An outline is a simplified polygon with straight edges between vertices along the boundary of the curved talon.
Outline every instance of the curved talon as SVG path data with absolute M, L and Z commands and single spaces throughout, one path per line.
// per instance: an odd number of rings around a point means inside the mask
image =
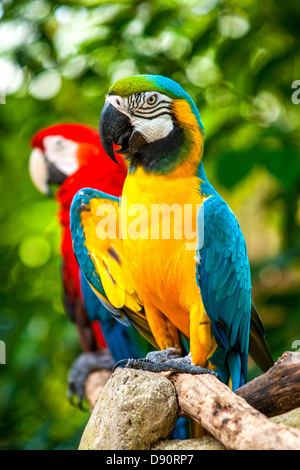
M 69 402 L 71 406 L 78 408 L 83 411 L 86 411 L 86 407 L 85 409 L 82 404 L 84 400 L 84 397 L 80 388 L 77 389 L 75 386 L 75 389 L 71 390 L 68 391 L 67 396 L 68 402 Z
M 113 369 L 112 367 L 112 372 L 113 374 L 115 370 L 117 367 L 121 367 L 120 366 L 125 364 L 125 366 L 127 365 L 130 360 L 131 359 L 123 359 L 114 364 Z
M 84 397 L 82 397 L 79 393 L 73 392 L 68 392 L 67 397 L 69 402 L 71 406 L 78 408 L 83 411 L 87 411 L 88 408 L 84 407 L 83 405 L 84 401 Z
M 81 411 L 86 412 L 90 410 L 90 408 L 85 398 L 79 402 L 78 406 Z
M 67 395 L 68 401 L 69 402 L 71 406 L 76 406 L 75 399 L 75 394 L 68 393 Z

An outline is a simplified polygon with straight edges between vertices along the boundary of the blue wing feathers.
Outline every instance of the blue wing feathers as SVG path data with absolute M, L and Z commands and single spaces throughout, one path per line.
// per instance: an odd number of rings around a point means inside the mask
M 238 223 L 234 215 L 225 202 L 219 195 L 215 194 L 204 202 L 204 216 L 199 214 L 198 224 L 204 223 L 204 238 L 203 245 L 198 250 L 196 274 L 205 310 L 212 322 L 212 327 L 218 346 L 210 360 L 221 370 L 222 377 L 230 377 L 232 381 L 232 387 L 236 388 L 246 380 L 248 347 L 251 309 L 251 284 L 250 271 L 245 241 Z
M 93 285 L 96 290 L 106 297 L 100 278 L 96 270 L 95 266 L 85 245 L 85 237 L 80 215 L 82 206 L 87 205 L 88 207 L 91 198 L 100 198 L 102 197 L 116 201 L 119 201 L 119 198 L 108 195 L 100 191 L 94 190 L 90 188 L 84 188 L 75 195 L 73 199 L 70 211 L 70 222 L 73 244 L 73 249 L 76 257 L 81 268 L 89 282 Z M 128 322 L 120 312 L 115 316 L 118 321 L 123 321 L 123 323 L 128 324 Z M 110 313 L 114 315 L 114 311 Z

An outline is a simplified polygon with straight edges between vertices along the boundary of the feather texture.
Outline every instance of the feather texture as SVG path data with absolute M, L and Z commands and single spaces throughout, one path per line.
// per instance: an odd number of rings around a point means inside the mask
M 204 218 L 198 218 L 198 224 L 204 223 L 204 244 L 198 248 L 198 262 L 196 268 L 196 276 L 206 312 L 211 321 L 218 348 L 210 358 L 211 362 L 221 369 L 221 375 L 231 378 L 232 388 L 236 389 L 247 381 L 247 364 L 249 335 L 251 311 L 251 277 L 245 241 L 236 218 L 223 199 L 219 195 L 214 195 L 204 202 Z

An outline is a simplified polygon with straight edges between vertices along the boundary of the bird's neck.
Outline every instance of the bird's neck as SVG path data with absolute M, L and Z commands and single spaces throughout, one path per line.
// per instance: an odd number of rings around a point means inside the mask
M 176 166 L 171 170 L 167 171 L 155 171 L 153 168 L 150 170 L 142 165 L 132 168 L 128 175 L 130 184 L 137 185 L 142 191 L 142 187 L 149 187 L 153 192 L 153 187 L 157 187 L 161 188 L 160 184 L 170 186 L 171 181 L 175 190 L 176 185 L 186 186 L 186 192 L 197 190 L 204 198 L 217 193 L 213 186 L 209 182 L 204 169 L 202 161 L 203 149 L 203 135 L 199 132 L 194 132 L 188 131 L 185 136 L 185 141 L 182 147 L 177 148 L 177 154 L 181 154 L 181 163 Z
M 212 195 L 216 195 L 218 193 L 215 189 L 208 180 L 208 179 L 204 170 L 203 164 L 201 160 L 198 166 L 197 171 L 197 175 L 200 181 L 200 191 L 202 196 L 206 198 Z

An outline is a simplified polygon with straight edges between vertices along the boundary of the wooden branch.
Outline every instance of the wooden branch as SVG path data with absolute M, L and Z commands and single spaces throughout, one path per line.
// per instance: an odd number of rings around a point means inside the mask
M 277 361 L 273 367 L 264 374 L 256 378 L 234 392 L 239 396 L 243 398 L 252 406 L 269 417 L 276 416 L 296 408 L 300 406 L 300 352 L 285 352 Z
M 235 392 L 233 392 L 216 378 L 208 374 L 198 376 L 186 374 L 163 373 L 173 384 L 176 390 L 181 414 L 192 419 L 229 449 L 269 450 L 300 449 L 300 430 L 270 421 L 261 411 L 270 416 L 283 413 L 300 406 L 300 353 L 292 352 L 286 352 L 268 372 L 250 382 Z M 95 403 L 104 383 L 99 385 L 95 379 L 87 390 L 87 396 L 91 404 Z M 92 393 L 94 398 L 91 400 Z
M 300 449 L 300 430 L 274 423 L 247 403 L 244 399 L 238 396 L 225 385 L 213 376 L 208 374 L 197 376 L 186 374 L 176 374 L 169 377 L 177 392 L 179 405 L 183 415 L 190 417 L 211 434 L 228 449 L 245 450 L 291 450 Z

